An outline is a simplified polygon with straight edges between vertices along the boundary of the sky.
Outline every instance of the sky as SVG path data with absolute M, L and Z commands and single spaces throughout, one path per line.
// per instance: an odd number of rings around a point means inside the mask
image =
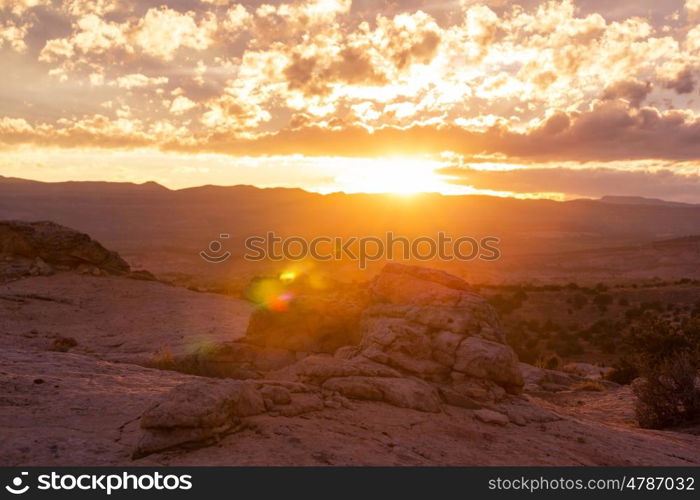
M 475 193 L 560 199 L 630 195 L 700 203 L 700 0 L 564 0 L 558 1 L 294 0 L 275 1 L 181 0 L 0 0 L 0 175 L 50 181 L 76 180 L 155 181 L 172 188 L 209 184 L 299 187 L 318 192 L 396 192 L 435 191 L 447 194 Z

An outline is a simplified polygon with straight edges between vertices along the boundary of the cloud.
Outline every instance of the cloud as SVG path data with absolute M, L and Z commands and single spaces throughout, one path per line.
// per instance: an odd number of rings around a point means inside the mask
M 30 26 L 28 24 L 18 25 L 11 21 L 7 21 L 0 25 L 0 49 L 4 44 L 10 47 L 14 50 L 21 53 L 26 51 L 27 47 L 24 39 Z
M 599 101 L 587 112 L 555 112 L 526 131 L 519 132 L 499 123 L 476 131 L 453 125 L 417 125 L 405 128 L 385 127 L 374 130 L 337 121 L 332 127 L 305 124 L 298 128 L 281 130 L 254 138 L 237 140 L 231 137 L 214 134 L 199 137 L 195 143 L 188 141 L 186 147 L 174 140 L 163 146 L 175 149 L 196 147 L 205 150 L 240 155 L 264 154 L 268 151 L 275 151 L 281 154 L 303 154 L 312 156 L 357 155 L 359 144 L 365 156 L 378 156 L 392 154 L 437 154 L 448 151 L 464 155 L 499 154 L 519 161 L 536 162 L 559 160 L 586 161 L 609 161 L 653 158 L 657 159 L 690 160 L 700 158 L 700 122 L 692 113 L 676 110 L 661 112 L 653 108 L 632 109 L 619 101 Z
M 652 90 L 651 82 L 642 82 L 636 79 L 629 79 L 616 82 L 605 88 L 602 98 L 607 100 L 612 99 L 625 99 L 635 108 L 639 107 Z
M 179 48 L 189 48 L 197 50 L 205 50 L 213 41 L 213 36 L 217 29 L 217 20 L 210 12 L 198 24 L 195 20 L 192 12 L 181 13 L 165 6 L 155 9 L 150 9 L 134 29 L 132 36 L 133 42 L 146 54 L 168 61 L 172 60 Z
M 170 106 L 170 112 L 177 115 L 182 114 L 190 110 L 196 106 L 196 103 L 191 100 L 183 95 L 180 95 L 174 98 Z
M 0 11 L 7 10 L 16 16 L 22 16 L 29 10 L 35 7 L 51 4 L 51 0 L 0 0 Z
M 158 86 L 168 83 L 168 77 L 151 77 L 138 73 L 134 73 L 132 74 L 128 74 L 117 78 L 115 84 L 119 87 L 129 90 L 135 88 L 139 88 L 153 86 Z
M 615 195 L 657 197 L 671 200 L 686 201 L 697 201 L 700 197 L 700 173 L 696 172 L 690 174 L 674 172 L 672 168 L 651 170 L 628 170 L 602 167 L 578 168 L 553 167 L 549 168 L 520 168 L 500 170 L 475 169 L 455 166 L 442 169 L 438 172 L 451 179 L 455 184 L 472 186 L 477 189 L 522 193 L 561 193 L 569 196 L 600 197 L 606 195 Z
M 673 75 L 663 80 L 663 87 L 674 90 L 679 94 L 690 94 L 695 88 L 695 82 L 693 68 L 686 66 L 681 68 Z
M 502 155 L 522 162 L 639 159 L 700 159 L 695 81 L 700 63 L 700 27 L 688 25 L 683 16 L 647 17 L 636 3 L 624 1 L 606 9 L 605 2 L 529 1 L 517 8 L 507 2 L 457 2 L 436 6 L 434 2 L 413 1 L 386 7 L 342 0 L 290 0 L 277 2 L 181 1 L 62 0 L 53 2 L 0 0 L 7 21 L 0 28 L 0 51 L 22 59 L 13 69 L 33 80 L 31 86 L 5 84 L 10 101 L 32 105 L 5 110 L 8 119 L 23 119 L 32 129 L 19 134 L 0 131 L 0 142 L 48 143 L 54 139 L 64 146 L 113 133 L 122 139 L 104 141 L 104 147 L 145 143 L 152 148 L 226 152 L 230 154 L 295 154 L 324 155 L 437 154 L 447 150 L 462 155 Z M 102 127 L 86 126 L 85 119 L 99 114 Z M 695 12 L 697 1 L 687 1 L 685 13 Z M 113 108 L 100 107 L 110 100 Z
M 686 0 L 684 5 L 689 21 L 695 21 L 700 19 L 700 0 Z

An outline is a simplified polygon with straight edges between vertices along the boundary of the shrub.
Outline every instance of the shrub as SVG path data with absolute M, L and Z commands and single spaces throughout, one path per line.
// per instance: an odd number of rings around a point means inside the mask
M 76 347 L 78 343 L 75 338 L 71 337 L 65 337 L 58 335 L 53 341 L 48 350 L 52 351 L 61 352 L 68 352 L 71 348 Z
M 641 326 L 630 331 L 630 340 L 633 350 L 634 363 L 641 377 L 633 382 L 633 391 L 637 398 L 635 410 L 640 426 L 647 428 L 663 428 L 691 420 L 700 414 L 700 389 L 696 386 L 697 372 L 700 362 L 700 320 L 696 319 L 687 320 L 680 324 L 658 317 L 648 315 Z
M 501 316 L 506 315 L 510 313 L 522 305 L 518 301 L 507 298 L 500 294 L 496 294 L 487 300 Z
M 585 295 L 581 294 L 576 294 L 570 299 L 571 303 L 575 310 L 579 310 L 588 303 L 588 299 Z
M 583 381 L 576 384 L 571 387 L 571 390 L 580 391 L 604 392 L 606 389 L 604 385 L 599 382 L 592 380 L 588 381 Z
M 606 308 L 613 303 L 613 297 L 608 294 L 603 293 L 595 295 L 593 302 L 598 308 L 602 312 L 608 309 Z
M 683 423 L 694 419 L 700 412 L 700 391 L 696 386 L 697 370 L 693 361 L 687 353 L 678 353 L 663 360 L 657 365 L 648 368 L 641 378 L 636 379 L 633 383 L 633 391 L 637 398 L 635 410 L 640 427 L 659 429 Z
M 144 364 L 144 366 L 151 368 L 163 370 L 177 371 L 177 363 L 169 348 L 162 348 L 155 353 L 151 354 Z
M 631 384 L 639 375 L 637 367 L 626 358 L 623 358 L 614 365 L 612 370 L 604 376 L 605 379 L 619 384 L 626 385 Z
M 563 363 L 562 359 L 559 355 L 555 353 L 551 353 L 543 358 L 537 359 L 536 366 L 547 369 L 552 370 L 561 370 Z

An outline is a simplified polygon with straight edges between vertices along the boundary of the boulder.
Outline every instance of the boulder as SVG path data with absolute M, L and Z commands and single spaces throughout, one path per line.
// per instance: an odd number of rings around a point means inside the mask
M 483 406 L 476 401 L 476 400 L 461 393 L 452 388 L 444 386 L 440 386 L 439 391 L 440 395 L 445 403 L 449 405 L 470 409 L 479 409 Z
M 290 417 L 312 412 L 321 410 L 325 407 L 323 399 L 318 394 L 312 393 L 306 393 L 304 394 L 293 394 L 289 403 L 281 406 L 276 406 L 270 414 Z
M 567 364 L 562 367 L 562 371 L 578 376 L 591 379 L 600 379 L 613 369 L 609 367 L 604 367 L 582 362 L 573 362 Z
M 361 313 L 359 321 L 360 340 L 358 345 L 344 346 L 338 349 L 334 356 L 311 356 L 291 367 L 288 373 L 304 382 L 324 385 L 327 381 L 348 397 L 371 399 L 415 407 L 410 398 L 393 397 L 391 387 L 399 387 L 396 381 L 403 377 L 408 380 L 432 383 L 445 388 L 441 397 L 449 404 L 471 408 L 481 402 L 501 401 L 507 392 L 517 394 L 522 390 L 523 380 L 516 355 L 507 345 L 495 311 L 483 298 L 474 293 L 466 282 L 445 272 L 391 263 L 382 270 L 369 287 L 371 299 Z M 435 386 L 427 385 L 432 388 L 428 404 L 418 403 L 421 408 L 432 412 L 438 399 Z M 407 383 L 407 387 L 414 388 L 416 383 Z M 386 380 L 372 380 L 391 378 L 391 383 Z
M 37 257 L 34 261 L 29 271 L 32 276 L 50 276 L 54 273 L 54 269 L 48 264 L 40 257 Z
M 37 274 L 49 274 L 56 268 L 76 269 L 80 266 L 87 266 L 113 274 L 127 274 L 130 269 L 128 264 L 115 252 L 107 250 L 102 245 L 85 234 L 49 221 L 34 222 L 12 221 L 1 221 L 0 226 L 0 256 L 14 260 L 27 261 Z
M 260 391 L 265 401 L 269 400 L 272 405 L 286 405 L 291 403 L 292 399 L 290 391 L 284 387 L 277 385 L 264 385 Z
M 449 383 L 452 371 L 495 382 L 511 393 L 519 393 L 524 385 L 516 354 L 505 343 L 505 337 L 494 309 L 481 297 L 472 291 L 467 282 L 443 272 L 412 266 L 391 264 L 384 267 L 370 287 L 372 302 L 363 313 L 361 323 L 363 333 L 358 352 L 361 356 L 392 367 L 404 373 L 442 384 Z
M 506 345 L 474 337 L 469 337 L 461 342 L 456 352 L 454 370 L 474 377 L 486 379 L 493 381 L 505 388 L 508 392 L 519 393 L 523 385 L 523 379 L 516 355 L 512 349 Z
M 349 376 L 329 379 L 322 385 L 322 390 L 335 391 L 348 398 L 353 399 L 382 401 L 395 406 L 414 409 L 427 412 L 440 412 L 439 396 L 436 389 L 428 383 L 418 380 L 405 378 Z
M 214 380 L 202 379 L 177 386 L 163 396 L 161 400 L 144 412 L 140 424 L 144 432 L 134 453 L 134 457 L 139 457 L 178 446 L 204 444 L 234 430 L 240 426 L 243 417 L 259 414 L 265 411 L 263 396 L 253 383 L 231 380 Z
M 440 271 L 410 266 L 391 264 L 386 266 L 368 287 L 369 293 L 349 292 L 344 296 L 330 291 L 327 297 L 311 293 L 300 294 L 284 312 L 260 309 L 252 315 L 245 339 L 198 353 L 198 365 L 206 365 L 219 371 L 232 367 L 251 370 L 262 376 L 304 385 L 314 385 L 329 393 L 349 398 L 380 401 L 397 406 L 431 412 L 439 411 L 441 403 L 472 409 L 504 400 L 507 392 L 517 394 L 522 390 L 523 379 L 515 353 L 507 345 L 495 311 L 461 279 Z M 265 388 L 264 403 L 269 410 L 285 415 L 325 405 L 340 406 L 331 400 L 318 402 L 308 390 L 305 402 L 298 403 L 277 389 Z
M 499 412 L 487 409 L 481 409 L 474 412 L 474 416 L 479 420 L 485 423 L 497 425 L 504 426 L 508 424 L 510 420 L 507 416 Z

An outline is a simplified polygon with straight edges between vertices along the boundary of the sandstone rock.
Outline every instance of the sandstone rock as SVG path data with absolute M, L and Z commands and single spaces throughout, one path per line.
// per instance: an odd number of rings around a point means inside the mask
M 499 412 L 506 414 L 511 422 L 517 425 L 522 426 L 532 423 L 540 423 L 551 422 L 561 420 L 560 416 L 549 410 L 536 405 L 528 401 L 519 400 L 517 401 L 512 401 L 507 404 L 502 405 L 498 407 Z
M 485 423 L 503 426 L 507 425 L 509 423 L 509 419 L 506 415 L 492 410 L 486 409 L 475 410 L 474 414 L 477 419 Z
M 395 304 L 401 304 L 424 305 L 429 304 L 445 306 L 456 306 L 459 302 L 461 294 L 459 290 L 447 287 L 442 284 L 422 279 L 410 274 L 387 272 L 382 271 L 376 279 L 371 289 L 375 300 Z
M 584 379 L 581 377 L 559 371 L 546 369 L 544 372 L 544 377 L 541 383 L 541 385 L 546 383 L 564 386 L 569 386 Z
M 608 372 L 613 369 L 609 367 L 603 367 L 587 363 L 579 362 L 574 363 L 568 363 L 562 367 L 562 371 L 571 374 L 591 379 L 600 379 Z
M 467 376 L 458 372 L 452 372 L 451 376 L 452 382 L 452 388 L 458 393 L 481 402 L 496 402 L 502 400 L 506 395 L 506 391 L 499 385 L 489 380 L 476 378 Z
M 545 375 L 545 370 L 541 368 L 525 363 L 520 362 L 519 365 L 523 378 L 525 384 L 529 384 L 538 385 L 544 381 Z
M 349 359 L 353 358 L 359 354 L 359 348 L 356 346 L 343 346 L 335 351 L 334 357 L 341 359 Z
M 424 382 L 413 379 L 403 378 L 350 376 L 350 377 L 330 378 L 321 387 L 326 390 L 336 391 L 349 399 L 371 400 L 382 401 L 395 406 L 414 409 L 427 412 L 436 412 L 440 411 L 439 399 L 435 388 Z
M 359 343 L 361 334 L 359 327 L 360 314 L 365 305 L 361 294 L 357 297 L 332 296 L 328 297 L 320 295 L 303 295 L 296 298 L 291 302 L 287 311 L 277 311 L 258 308 L 251 316 L 246 335 L 246 342 L 263 347 L 315 353 L 334 353 L 339 347 Z
M 144 432 L 134 453 L 134 457 L 140 457 L 177 446 L 199 444 L 207 442 L 235 429 L 241 422 L 241 418 L 262 413 L 265 409 L 263 398 L 253 383 L 230 380 L 197 380 L 177 386 L 164 395 L 160 401 L 145 411 L 141 418 L 141 426 Z
M 290 417 L 312 412 L 321 410 L 325 407 L 323 399 L 318 394 L 308 393 L 298 393 L 292 395 L 291 401 L 285 405 L 275 407 L 275 413 L 282 416 Z
M 290 404 L 292 400 L 291 396 L 290 391 L 283 387 L 276 385 L 266 385 L 259 389 L 264 399 L 268 399 L 275 405 L 281 405 Z
M 146 281 L 157 281 L 156 276 L 147 270 L 140 269 L 138 270 L 134 270 L 129 273 L 128 277 L 132 279 Z
M 141 418 L 141 427 L 145 429 L 152 428 L 196 427 L 214 427 L 225 423 L 233 417 L 243 417 L 263 413 L 262 396 L 253 383 L 233 380 L 221 380 L 201 379 L 177 386 L 164 395 L 162 399 L 146 411 Z
M 455 355 L 457 348 L 463 339 L 463 337 L 450 331 L 442 331 L 433 337 L 432 342 L 432 354 L 434 359 L 438 362 L 446 366 L 452 367 L 454 365 L 456 356 Z
M 450 405 L 470 409 L 478 409 L 482 408 L 482 405 L 478 403 L 473 399 L 449 387 L 441 386 L 439 389 L 440 394 L 444 402 Z
M 224 376 L 232 370 L 245 370 L 255 372 L 262 372 L 279 369 L 294 363 L 297 359 L 294 353 L 288 350 L 269 348 L 265 349 L 261 347 L 242 342 L 225 342 L 205 346 L 195 353 L 196 363 L 205 372 L 219 372 Z
M 34 262 L 29 272 L 31 275 L 38 276 L 49 276 L 55 273 L 52 267 L 44 261 L 41 257 L 37 257 Z
M 544 391 L 553 392 L 559 392 L 564 391 L 569 389 L 568 385 L 559 384 L 550 382 L 543 382 L 540 386 Z
M 469 337 L 460 344 L 456 352 L 455 370 L 471 376 L 491 380 L 502 386 L 509 392 L 518 394 L 522 389 L 523 379 L 518 363 L 517 357 L 509 346 L 473 337 Z
M 383 401 L 393 405 L 427 411 L 439 411 L 441 401 L 437 387 L 443 400 L 449 404 L 470 408 L 478 408 L 482 402 L 499 402 L 508 392 L 517 393 L 522 389 L 523 382 L 516 355 L 503 341 L 504 337 L 494 310 L 484 299 L 473 293 L 463 280 L 442 272 L 409 266 L 389 265 L 379 274 L 370 287 L 372 300 L 363 310 L 356 325 L 357 312 L 353 312 L 351 324 L 359 327 L 361 339 L 358 344 L 339 347 L 333 356 L 319 354 L 308 356 L 274 373 L 273 377 L 318 385 L 325 391 L 336 392 L 350 398 Z M 327 308 L 324 300 L 307 298 L 299 303 L 295 312 L 259 313 L 257 319 L 262 325 L 252 320 L 244 342 L 263 346 L 272 337 L 292 338 L 286 348 L 316 349 L 322 345 L 330 345 L 318 335 Z M 249 362 L 250 353 L 238 347 L 225 361 Z M 342 317 L 333 309 L 329 309 L 330 320 L 335 321 Z M 306 326 L 298 315 L 302 311 L 309 315 Z M 272 397 L 265 396 L 268 407 L 276 407 Z M 303 334 L 295 334 L 291 330 L 301 326 Z M 347 335 L 341 331 L 339 338 L 347 340 Z M 289 325 L 283 322 L 284 317 L 291 319 Z
M 400 373 L 390 367 L 359 357 L 348 360 L 340 359 L 334 357 L 321 355 L 314 355 L 306 358 L 300 361 L 292 367 L 290 367 L 290 371 L 297 377 L 303 380 L 318 384 L 322 383 L 329 378 L 358 376 L 371 377 L 400 377 Z
M 511 349 L 503 344 L 504 336 L 494 310 L 485 300 L 472 292 L 468 284 L 460 279 L 443 272 L 412 266 L 393 264 L 386 266 L 370 286 L 373 302 L 363 313 L 361 323 L 363 334 L 358 352 L 364 357 L 426 380 L 441 383 L 449 382 L 450 370 L 464 370 L 473 376 L 495 380 L 512 392 L 518 392 L 522 385 L 519 373 L 513 363 L 518 361 Z M 471 344 L 466 344 L 458 363 L 457 352 L 460 344 L 473 337 L 484 342 L 486 347 L 468 349 Z M 473 362 L 474 366 L 466 367 Z
M 35 266 L 39 259 L 46 265 L 73 269 L 81 265 L 90 265 L 113 274 L 123 274 L 129 272 L 129 266 L 117 253 L 105 249 L 102 245 L 85 234 L 48 221 L 37 222 L 3 221 L 0 225 L 0 255 L 9 256 L 13 259 L 24 259 L 34 262 Z M 40 272 L 49 272 L 45 266 L 41 264 Z
M 472 292 L 463 280 L 442 272 L 409 266 L 387 265 L 371 284 L 372 302 L 362 313 L 360 323 L 362 337 L 359 345 L 345 346 L 338 349 L 333 357 L 311 356 L 291 367 L 288 372 L 301 381 L 328 386 L 349 397 L 395 402 L 399 405 L 436 411 L 439 400 L 435 387 L 424 385 L 430 388 L 429 403 L 415 403 L 412 397 L 398 397 L 407 393 L 397 382 L 402 375 L 436 383 L 443 387 L 452 386 L 442 397 L 450 404 L 468 407 L 478 406 L 477 401 L 493 402 L 502 400 L 506 391 L 517 394 L 522 388 L 523 383 L 516 355 L 503 341 L 504 336 L 493 308 L 482 298 Z M 414 388 L 416 379 L 407 379 L 406 387 Z M 391 388 L 388 382 L 372 378 L 391 378 Z

